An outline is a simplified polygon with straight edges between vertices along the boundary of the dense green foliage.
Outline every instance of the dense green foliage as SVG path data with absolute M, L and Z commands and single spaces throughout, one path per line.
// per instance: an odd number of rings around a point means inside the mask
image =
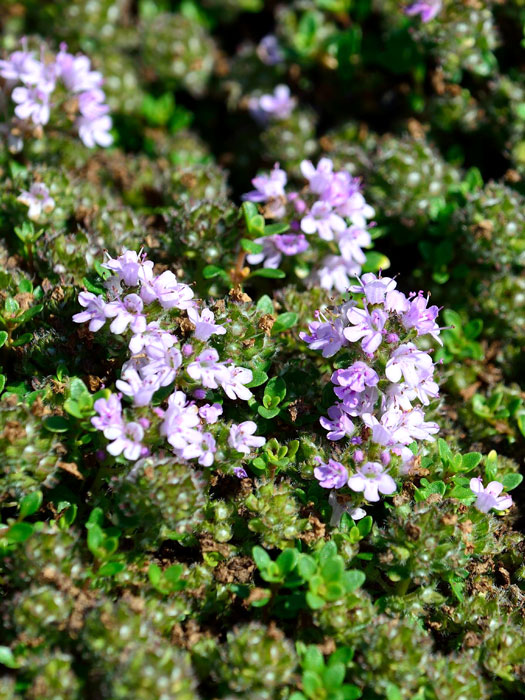
M 3 113 L 0 123 L 0 700 L 121 700 L 350 700 L 454 700 L 501 699 L 525 695 L 523 488 L 519 471 L 525 457 L 525 77 L 524 0 L 447 0 L 432 22 L 406 16 L 399 0 L 135 0 L 0 0 L 1 57 L 16 51 L 23 36 L 33 50 L 56 54 L 61 42 L 87 55 L 102 76 L 112 119 L 112 146 L 88 148 L 61 115 L 77 108 L 61 101 L 50 124 L 21 135 Z M 297 192 L 305 185 L 299 163 L 324 157 L 363 181 L 363 194 L 376 212 L 363 270 L 396 275 L 399 290 L 429 290 L 441 313 L 443 347 L 433 344 L 442 396 L 429 404 L 427 416 L 441 427 L 435 442 L 427 442 L 393 495 L 368 505 L 365 518 L 333 518 L 327 490 L 314 477 L 317 457 L 347 460 L 344 444 L 330 442 L 318 421 L 333 401 L 330 377 L 335 365 L 300 339 L 317 310 L 339 304 L 348 296 L 310 281 L 328 242 L 267 267 L 247 261 L 263 249 L 255 240 L 289 231 L 291 215 L 241 200 L 257 173 L 270 171 L 277 161 Z M 252 370 L 251 399 L 224 401 L 224 422 L 213 427 L 219 457 L 213 467 L 182 460 L 160 442 L 134 462 L 107 453 L 108 440 L 91 424 L 95 401 L 109 395 L 129 354 L 123 336 L 72 322 L 82 290 L 99 295 L 109 272 L 100 264 L 126 250 L 145 250 L 159 273 L 169 270 L 207 304 L 227 331 L 216 340 L 221 356 Z M 500 481 L 515 500 L 510 511 L 480 512 L 468 484 L 472 477 Z M 280 84 L 288 85 L 296 103 L 284 118 L 255 119 L 250 104 Z M 266 444 L 248 455 L 230 448 L 226 424 L 254 421 Z M 27 205 L 18 198 L 36 182 L 45 185 L 55 205 L 29 220 Z M 154 319 L 169 320 L 186 340 L 195 326 L 185 316 L 166 313 L 159 306 Z M 157 429 L 168 393 L 155 395 L 157 413 L 135 406 L 136 416 Z M 279 58 L 269 61 L 263 37 L 274 34 Z M 220 391 L 208 390 L 205 400 L 218 401 Z

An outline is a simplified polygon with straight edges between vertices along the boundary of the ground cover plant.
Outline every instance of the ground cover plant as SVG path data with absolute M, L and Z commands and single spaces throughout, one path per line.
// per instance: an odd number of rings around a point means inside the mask
M 525 339 L 525 4 L 520 0 L 291 0 L 287 2 L 252 0 L 0 0 L 0 699 L 315 700 L 472 700 L 525 696 L 523 460 L 525 453 L 524 352 Z

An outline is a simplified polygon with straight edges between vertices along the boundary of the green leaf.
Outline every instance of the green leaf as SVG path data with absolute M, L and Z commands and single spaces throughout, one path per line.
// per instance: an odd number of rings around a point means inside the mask
M 247 224 L 248 232 L 255 237 L 260 237 L 264 236 L 265 226 L 264 216 L 258 214 L 251 218 Z
M 258 414 L 265 419 L 269 420 L 277 416 L 280 412 L 280 408 L 276 407 L 277 408 L 271 408 L 269 409 L 263 406 L 258 406 Z
M 5 646 L 0 646 L 0 664 L 13 669 L 17 668 L 21 665 L 15 660 L 12 650 L 9 647 Z
M 164 576 L 167 581 L 173 584 L 179 582 L 181 576 L 185 568 L 180 564 L 176 564 L 169 567 L 164 571 Z
M 389 683 L 386 689 L 386 696 L 387 700 L 402 700 L 403 696 L 400 689 L 396 685 Z
M 321 690 L 322 690 L 322 681 L 319 675 L 312 671 L 307 670 L 303 673 L 302 680 L 303 689 L 309 698 L 318 698 Z
M 342 694 L 343 700 L 356 700 L 362 696 L 361 690 L 356 686 L 352 684 L 345 684 L 342 688 Z
M 86 523 L 86 528 L 90 529 L 89 528 L 95 525 L 102 526 L 104 519 L 104 513 L 101 507 L 97 507 L 92 510 Z
M 481 462 L 482 458 L 482 454 L 478 452 L 472 452 L 464 455 L 462 457 L 461 471 L 468 472 L 475 468 Z
M 266 551 L 260 546 L 254 546 L 252 549 L 252 556 L 259 570 L 262 571 L 267 568 L 271 565 L 272 561 L 270 557 Z
M 246 222 L 250 221 L 253 218 L 258 215 L 258 211 L 257 207 L 254 202 L 249 201 L 245 201 L 242 205 L 243 214 Z
M 285 397 L 287 392 L 286 385 L 284 381 L 281 377 L 272 377 L 268 383 L 265 389 L 264 395 L 269 397 L 278 399 L 278 402 L 281 402 Z
M 2 347 L 4 345 L 8 338 L 8 333 L 5 331 L 0 331 L 0 347 Z
M 245 238 L 241 238 L 241 246 L 243 250 L 251 254 L 256 254 L 261 253 L 264 249 L 262 245 L 251 240 Z
M 344 573 L 343 578 L 344 583 L 345 587 L 347 593 L 351 593 L 358 588 L 364 583 L 366 579 L 366 575 L 362 571 L 356 570 L 349 570 Z
M 61 529 L 68 529 L 74 522 L 76 518 L 78 510 L 78 506 L 75 504 L 59 504 L 58 509 L 59 512 L 64 510 L 66 508 L 65 512 L 61 515 L 58 522 Z
M 32 340 L 32 333 L 28 332 L 26 333 L 25 333 L 20 336 L 12 343 L 13 347 L 19 347 L 26 344 Z
M 295 548 L 288 548 L 283 551 L 277 558 L 276 563 L 282 573 L 285 575 L 291 572 L 295 567 L 298 561 L 299 555 Z
M 373 520 L 372 516 L 366 516 L 357 522 L 357 527 L 362 538 L 366 537 L 370 533 L 372 529 L 373 524 Z
M 38 304 L 32 307 L 31 307 L 24 312 L 16 318 L 19 324 L 27 322 L 29 320 L 42 311 L 43 307 L 43 304 Z
M 506 490 L 508 491 L 512 490 L 518 486 L 523 480 L 523 475 L 518 473 L 509 473 L 502 477 L 501 482 Z
M 245 385 L 249 388 L 254 388 L 259 386 L 265 383 L 268 379 L 268 375 L 264 371 L 255 369 L 252 372 L 252 381 Z
M 447 466 L 452 459 L 452 453 L 446 442 L 442 438 L 438 438 L 438 450 L 440 458 L 444 465 Z
M 62 416 L 48 416 L 43 422 L 44 427 L 51 432 L 62 433 L 67 432 L 70 427 L 70 423 Z
M 126 566 L 123 562 L 108 562 L 101 566 L 97 573 L 101 576 L 113 576 L 121 571 L 125 570 Z
M 229 279 L 227 273 L 221 268 L 214 265 L 208 265 L 203 268 L 202 275 L 204 279 L 211 279 L 219 276 L 224 278 Z
M 306 601 L 309 607 L 314 610 L 321 609 L 325 604 L 325 599 L 315 593 L 308 591 L 306 594 Z
M 272 299 L 267 295 L 262 295 L 258 301 L 256 306 L 257 310 L 265 314 L 273 314 L 274 310 Z
M 301 554 L 297 567 L 300 576 L 307 581 L 313 576 L 317 569 L 317 564 L 311 555 Z
M 260 277 L 274 279 L 281 279 L 287 276 L 286 275 L 285 272 L 279 269 L 265 268 L 261 268 L 256 270 L 251 273 L 250 277 Z
M 34 528 L 33 526 L 27 523 L 22 522 L 18 522 L 11 526 L 7 534 L 7 538 L 9 542 L 14 543 L 19 543 L 23 542 L 27 539 L 33 534 Z
M 289 329 L 294 326 L 297 322 L 299 318 L 298 314 L 294 312 L 285 312 L 278 315 L 272 329 L 272 333 L 277 333 L 282 332 Z
M 340 663 L 331 664 L 323 673 L 323 679 L 325 688 L 329 690 L 336 690 L 343 684 L 346 672 L 345 664 Z
M 338 556 L 333 558 L 326 561 L 323 565 L 321 569 L 321 573 L 323 578 L 326 582 L 336 582 L 341 580 L 344 570 L 344 563 L 341 557 Z
M 23 520 L 27 517 L 32 515 L 38 511 L 42 502 L 43 498 L 41 491 L 34 491 L 23 498 L 20 504 L 20 509 L 19 518 Z
M 11 297 L 7 297 L 4 304 L 6 313 L 12 316 L 16 315 L 20 308 L 19 304 L 15 299 Z
M 323 655 L 316 645 L 309 645 L 305 654 L 302 664 L 303 669 L 319 673 L 322 672 L 325 666 L 324 661 Z
M 152 585 L 157 589 L 160 584 L 162 576 L 162 570 L 158 565 L 153 563 L 149 565 L 148 572 L 148 577 Z

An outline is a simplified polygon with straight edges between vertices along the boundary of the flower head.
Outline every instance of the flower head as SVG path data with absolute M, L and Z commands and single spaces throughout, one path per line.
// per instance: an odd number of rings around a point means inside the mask
M 332 488 L 339 489 L 345 486 L 348 480 L 348 473 L 346 468 L 340 463 L 330 458 L 326 464 L 319 460 L 320 463 L 318 467 L 314 468 L 314 476 L 320 482 L 320 486 L 324 488 Z
M 470 487 L 473 493 L 477 496 L 475 506 L 478 510 L 484 513 L 488 513 L 491 509 L 495 509 L 501 511 L 505 510 L 511 507 L 513 503 L 512 497 L 507 494 L 501 495 L 503 488 L 503 484 L 497 481 L 492 481 L 484 488 L 481 478 L 477 477 L 470 480 Z
M 17 198 L 21 203 L 29 207 L 28 214 L 28 218 L 32 220 L 38 220 L 43 212 L 47 214 L 54 210 L 55 204 L 55 200 L 51 197 L 47 187 L 44 183 L 36 182 L 30 186 L 29 191 L 22 191 Z
M 393 479 L 389 474 L 385 472 L 383 465 L 377 462 L 367 462 L 357 469 L 356 473 L 349 478 L 348 483 L 349 487 L 354 491 L 359 492 L 363 492 L 365 499 L 371 502 L 375 502 L 380 500 L 379 493 L 388 495 L 394 493 L 397 487 Z
M 232 424 L 229 434 L 228 443 L 232 448 L 238 452 L 248 455 L 253 447 L 257 448 L 265 444 L 266 440 L 265 438 L 254 434 L 257 429 L 256 423 L 252 421 L 246 421 L 240 424 Z

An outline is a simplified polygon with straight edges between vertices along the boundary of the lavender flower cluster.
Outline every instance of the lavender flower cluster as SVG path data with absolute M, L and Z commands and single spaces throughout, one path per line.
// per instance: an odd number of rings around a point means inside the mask
M 114 334 L 126 337 L 131 357 L 124 363 L 116 386 L 119 392 L 97 400 L 94 405 L 97 415 L 92 418 L 92 425 L 110 441 L 107 450 L 113 456 L 123 455 L 126 459 L 134 461 L 150 453 L 148 446 L 166 440 L 180 460 L 196 460 L 202 466 L 209 467 L 214 463 L 217 446 L 214 430 L 225 430 L 224 424 L 218 425 L 223 409 L 219 402 L 204 403 L 208 390 L 221 389 L 229 399 L 248 401 L 253 395 L 247 386 L 253 379 L 251 369 L 236 366 L 231 359 L 223 360 L 212 343 L 213 337 L 226 334 L 226 326 L 216 323 L 212 309 L 199 306 L 189 285 L 179 282 L 173 272 L 167 270 L 158 275 L 154 275 L 153 264 L 141 253 L 126 251 L 116 259 L 111 258 L 102 266 L 114 273 L 105 283 L 109 300 L 90 292 L 80 292 L 78 301 L 84 310 L 72 317 L 76 323 L 89 322 L 89 331 L 98 332 L 110 320 L 109 331 Z M 248 455 L 252 449 L 264 445 L 265 438 L 254 435 L 257 425 L 252 421 L 229 425 L 227 443 L 237 455 Z M 168 387 L 170 394 L 161 407 L 154 399 L 156 392 Z M 184 342 L 174 333 L 177 327 L 192 335 Z M 139 417 L 129 422 L 125 416 L 128 411 Z M 123 395 L 133 405 L 126 409 L 122 403 Z M 237 476 L 245 476 L 244 470 L 239 467 Z
M 418 441 L 432 441 L 439 428 L 436 422 L 425 420 L 424 408 L 439 396 L 439 388 L 433 377 L 434 365 L 430 354 L 418 348 L 414 341 L 419 337 L 429 335 L 439 341 L 440 329 L 436 321 L 439 310 L 437 306 L 428 306 L 428 299 L 423 293 L 406 295 L 396 289 L 397 284 L 394 279 L 367 273 L 350 289 L 360 301 L 354 299 L 335 309 L 318 314 L 318 319 L 309 325 L 309 333 L 301 332 L 301 338 L 326 358 L 333 357 L 340 353 L 349 358 L 348 367 L 334 370 L 331 378 L 338 401 L 328 409 L 328 416 L 319 419 L 330 441 L 338 441 L 344 438 L 349 441 L 348 462 L 353 466 L 353 474 L 349 475 L 347 467 L 332 458 L 325 464 L 319 459 L 319 465 L 314 472 L 322 487 L 338 490 L 346 486 L 369 502 L 377 502 L 382 494 L 392 494 L 397 488 L 392 474 L 407 474 L 415 463 Z M 347 502 L 344 507 L 355 519 L 365 516 L 357 501 Z M 341 514 L 336 491 L 332 491 L 330 501 L 334 507 L 334 516 L 337 521 Z
M 91 148 L 97 145 L 107 147 L 113 142 L 110 132 L 112 122 L 102 89 L 103 77 L 100 72 L 92 70 L 90 59 L 83 54 L 75 55 L 68 52 L 65 44 L 60 45 L 60 50 L 55 56 L 49 56 L 42 46 L 39 60 L 27 46 L 27 41 L 23 41 L 21 50 L 14 51 L 4 60 L 0 60 L 0 78 L 4 79 L 0 86 L 0 99 L 6 108 L 11 103 L 14 107 L 11 122 L 1 125 L 11 150 L 17 152 L 23 148 L 23 133 L 39 134 L 44 126 L 50 121 L 52 110 L 57 120 L 66 116 L 69 121 L 73 121 L 80 138 L 87 147 Z
M 301 171 L 308 184 L 300 191 L 286 192 L 287 174 L 277 164 L 269 174 L 256 176 L 252 181 L 255 189 L 243 196 L 245 200 L 264 203 L 264 215 L 268 218 L 280 218 L 289 217 L 291 233 L 269 235 L 255 240 L 263 247 L 262 252 L 250 254 L 246 260 L 251 264 L 263 263 L 266 268 L 278 268 L 283 256 L 292 256 L 305 252 L 310 246 L 310 241 L 325 254 L 320 264 L 310 276 L 309 282 L 328 290 L 346 291 L 350 285 L 350 279 L 360 274 L 366 259 L 363 249 L 371 245 L 368 220 L 374 216 L 374 210 L 366 201 L 362 193 L 360 179 L 351 176 L 346 170 L 335 171 L 332 159 L 322 158 L 316 167 L 308 159 L 301 162 Z
M 380 501 L 380 495 L 391 495 L 398 489 L 393 476 L 403 476 L 417 465 L 420 449 L 418 442 L 432 441 L 440 426 L 435 422 L 426 420 L 424 410 L 439 394 L 439 388 L 434 379 L 434 363 L 430 354 L 420 349 L 414 341 L 421 337 L 430 336 L 441 344 L 439 327 L 436 320 L 439 313 L 438 306 L 428 306 L 429 299 L 422 292 L 406 295 L 398 290 L 395 279 L 368 273 L 348 289 L 357 297 L 325 313 L 317 312 L 318 319 L 309 325 L 309 333 L 303 332 L 299 335 L 312 349 L 321 351 L 324 358 L 344 355 L 345 368 L 336 369 L 331 377 L 337 402 L 329 408 L 327 417 L 321 417 L 320 422 L 330 441 L 348 440 L 344 459 L 353 470 L 350 475 L 347 466 L 331 457 L 326 464 L 319 456 L 313 473 L 323 488 L 330 489 L 329 502 L 333 509 L 332 524 L 337 524 L 343 512 L 348 512 L 355 521 L 365 516 L 366 512 L 361 506 L 364 501 L 371 503 Z M 501 495 L 503 484 L 494 480 L 484 487 L 480 477 L 470 480 L 470 488 L 476 497 L 475 508 L 486 513 L 493 509 L 504 510 L 512 506 L 512 498 L 506 494 Z M 339 490 L 349 487 L 353 497 Z

